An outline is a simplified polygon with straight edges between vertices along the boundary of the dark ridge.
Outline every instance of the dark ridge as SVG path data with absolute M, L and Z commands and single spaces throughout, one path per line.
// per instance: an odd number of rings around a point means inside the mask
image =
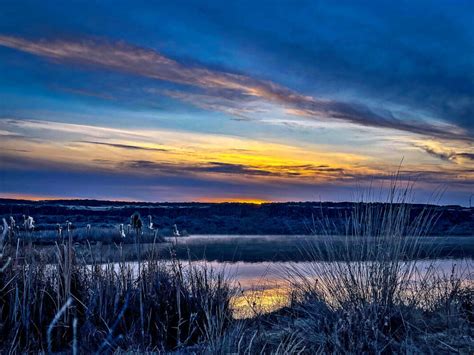
M 8 199 L 0 199 L 0 217 L 15 216 L 20 219 L 23 214 L 34 216 L 39 230 L 55 229 L 56 223 L 63 223 L 68 219 L 78 228 L 90 224 L 105 227 L 116 226 L 120 223 L 127 223 L 131 214 L 137 211 L 144 217 L 152 215 L 155 226 L 162 229 L 171 228 L 175 223 L 190 234 L 251 234 L 255 235 L 274 234 L 311 234 L 318 227 L 313 222 L 323 216 L 336 226 L 342 226 L 346 218 L 357 204 L 350 202 L 294 202 L 257 204 L 232 202 L 226 203 L 210 203 L 188 202 L 180 203 L 162 202 L 158 203 L 148 202 L 109 201 L 93 200 L 53 200 L 35 201 Z M 435 205 L 411 204 L 411 212 L 414 217 L 427 208 L 434 210 L 439 217 L 429 234 L 446 236 L 453 235 L 474 235 L 474 209 L 455 205 L 441 206 Z

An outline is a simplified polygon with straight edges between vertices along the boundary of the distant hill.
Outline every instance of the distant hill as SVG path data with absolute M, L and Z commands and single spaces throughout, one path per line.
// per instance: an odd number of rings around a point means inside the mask
M 300 234 L 321 233 L 318 221 L 324 217 L 334 228 L 333 233 L 343 229 L 344 222 L 354 208 L 355 203 L 347 202 L 338 203 L 328 202 L 296 202 L 255 204 L 243 203 L 168 203 L 126 202 L 91 200 L 61 200 L 33 201 L 9 199 L 0 199 L 0 217 L 14 216 L 20 220 L 22 214 L 34 216 L 38 229 L 46 230 L 55 228 L 56 223 L 63 223 L 68 220 L 78 227 L 92 224 L 104 227 L 116 226 L 120 223 L 127 223 L 131 214 L 137 211 L 145 218 L 150 214 L 156 227 L 164 229 L 169 228 L 174 224 L 191 234 Z M 474 235 L 474 209 L 458 206 L 444 206 L 412 204 L 412 216 L 418 215 L 421 210 L 428 207 L 439 213 L 439 218 L 429 234 L 434 235 Z

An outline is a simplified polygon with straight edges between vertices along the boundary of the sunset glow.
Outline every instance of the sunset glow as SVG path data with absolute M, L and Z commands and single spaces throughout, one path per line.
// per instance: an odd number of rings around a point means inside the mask
M 441 202 L 466 205 L 474 187 L 473 105 L 472 50 L 472 37 L 459 35 L 470 26 L 461 8 L 442 5 L 426 16 L 422 7 L 413 5 L 412 12 L 425 14 L 424 25 L 409 21 L 398 9 L 383 10 L 391 15 L 382 23 L 377 22 L 378 11 L 347 5 L 310 6 L 302 13 L 289 3 L 279 9 L 265 5 L 250 13 L 242 2 L 231 5 L 213 1 L 204 7 L 192 2 L 185 7 L 163 4 L 136 6 L 134 16 L 117 8 L 117 21 L 106 28 L 99 25 L 106 14 L 101 7 L 87 12 L 76 6 L 38 7 L 33 4 L 24 18 L 13 2 L 0 15 L 0 112 L 1 166 L 0 197 L 25 196 L 34 199 L 54 197 L 160 201 L 245 201 L 256 203 L 269 201 L 348 200 L 360 186 L 384 185 L 399 168 L 401 180 L 417 180 L 417 201 L 428 201 L 434 189 L 445 190 Z M 435 30 L 439 13 L 443 15 L 445 26 L 443 36 Z M 83 23 L 62 21 L 71 14 L 89 20 Z M 356 25 L 361 18 L 371 26 L 368 31 Z M 46 24 L 29 17 L 34 13 L 47 19 Z M 419 54 L 406 57 L 406 50 Z M 399 28 L 401 21 L 410 31 Z M 455 18 L 458 26 L 448 26 Z M 430 68 L 437 68 L 435 78 Z M 328 23 L 339 23 L 336 29 Z

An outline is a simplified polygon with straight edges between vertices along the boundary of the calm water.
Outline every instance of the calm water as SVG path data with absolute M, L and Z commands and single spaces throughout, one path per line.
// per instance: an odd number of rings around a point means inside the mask
M 346 237 L 338 236 L 291 235 L 194 235 L 186 238 L 168 238 L 176 246 L 177 256 L 186 259 L 190 256 L 196 260 L 203 259 L 207 260 L 259 262 L 268 261 L 308 261 L 313 260 L 313 256 L 308 254 L 309 250 L 316 245 L 324 246 L 325 243 L 329 243 L 338 249 L 346 243 Z M 444 237 L 424 237 L 417 242 L 424 257 L 457 258 L 474 258 L 474 237 L 458 237 L 454 236 Z M 351 243 L 358 244 L 357 237 Z
M 322 278 L 321 271 L 325 269 L 322 263 L 306 262 L 264 262 L 258 263 L 238 262 L 234 263 L 220 262 L 205 262 L 206 266 L 211 266 L 214 270 L 222 272 L 242 290 L 241 294 L 234 298 L 234 308 L 237 317 L 247 317 L 252 316 L 257 312 L 268 312 L 276 310 L 288 304 L 290 279 L 289 275 L 296 273 L 308 280 Z M 437 260 L 421 261 L 416 261 L 416 267 L 419 273 L 413 277 L 413 281 L 428 272 L 429 268 L 436 267 L 439 272 L 448 278 L 453 271 L 467 283 L 474 283 L 474 259 L 438 259 Z
M 288 305 L 290 284 L 288 275 L 290 270 L 299 274 L 310 280 L 322 279 L 321 271 L 327 262 L 308 262 L 308 255 L 304 256 L 304 250 L 309 244 L 325 238 L 336 242 L 345 237 L 282 235 L 276 236 L 272 235 L 264 236 L 240 235 L 236 236 L 226 235 L 197 235 L 183 238 L 168 238 L 170 244 L 162 245 L 164 251 L 163 255 L 169 255 L 169 246 L 174 245 L 177 257 L 183 259 L 183 264 L 188 265 L 189 255 L 193 260 L 191 264 L 211 268 L 216 272 L 222 272 L 233 285 L 240 291 L 233 299 L 234 314 L 238 317 L 251 317 L 257 312 L 269 312 Z M 449 277 L 454 266 L 457 274 L 467 283 L 474 283 L 473 273 L 474 269 L 473 249 L 474 237 L 428 237 L 423 239 L 427 249 L 434 245 L 452 258 L 447 258 L 416 262 L 418 274 L 413 276 L 413 282 L 427 271 L 429 267 L 435 265 L 439 271 Z M 136 271 L 138 265 L 134 262 L 129 262 L 130 267 Z M 123 246 L 134 252 L 136 246 L 131 245 Z M 111 255 L 117 255 L 116 250 L 112 250 Z M 165 259 L 164 263 L 170 262 Z
M 288 304 L 290 283 L 288 275 L 296 272 L 310 280 L 323 277 L 320 273 L 324 267 L 323 262 L 241 262 L 195 261 L 191 264 L 214 269 L 215 272 L 222 272 L 230 282 L 241 291 L 233 299 L 234 312 L 236 317 L 250 317 L 259 312 L 268 312 L 276 310 Z M 413 277 L 413 281 L 427 272 L 434 265 L 446 278 L 450 276 L 454 267 L 455 273 L 467 283 L 474 283 L 474 259 L 436 259 L 435 260 L 417 261 L 416 266 L 419 273 Z M 135 262 L 130 264 L 134 269 L 137 265 Z

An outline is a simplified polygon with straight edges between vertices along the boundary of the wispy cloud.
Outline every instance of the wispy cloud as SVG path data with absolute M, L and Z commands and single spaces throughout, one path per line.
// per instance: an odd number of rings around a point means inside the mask
M 230 97 L 226 97 L 226 94 L 222 95 L 219 91 L 206 90 L 206 93 L 195 93 L 173 90 L 159 90 L 149 89 L 148 92 L 157 95 L 165 95 L 170 97 L 206 110 L 221 112 L 236 117 L 236 119 L 247 120 L 255 118 L 256 115 L 265 113 L 270 110 L 265 109 L 265 103 L 252 98 L 241 95 L 234 95 Z
M 202 173 L 205 174 L 243 176 L 254 176 L 278 178 L 299 178 L 312 180 L 323 177 L 330 178 L 344 178 L 344 169 L 332 167 L 325 165 L 314 165 L 310 164 L 302 165 L 262 165 L 240 164 L 213 161 L 197 163 L 180 164 L 165 162 L 160 162 L 145 160 L 131 160 L 125 161 L 119 163 L 119 167 L 124 168 L 138 170 L 149 173 L 169 174 L 174 175 Z
M 99 145 L 106 146 L 123 149 L 132 150 L 154 151 L 166 152 L 169 149 L 157 148 L 147 147 L 135 145 L 122 144 L 116 143 L 112 143 L 93 141 L 78 141 L 79 143 L 83 143 L 95 145 Z
M 53 132 L 60 135 L 59 137 L 67 138 L 71 135 L 76 136 L 85 136 L 97 138 L 108 138 L 112 136 L 119 138 L 138 139 L 147 137 L 146 132 L 137 130 L 121 129 L 96 125 L 92 125 L 69 123 L 50 121 L 31 119 L 22 119 L 1 117 L 0 120 L 0 127 L 8 127 L 2 130 L 6 132 L 9 131 L 10 135 L 21 136 L 27 135 L 40 136 L 46 132 Z
M 427 144 L 420 144 L 415 143 L 414 146 L 420 149 L 430 155 L 441 160 L 446 161 L 452 162 L 460 164 L 468 163 L 474 163 L 474 153 L 463 151 L 460 152 L 450 148 L 442 148 L 438 146 L 435 146 Z
M 474 153 L 457 153 L 456 156 L 458 158 L 469 160 L 469 161 L 474 162 Z
M 388 111 L 377 111 L 360 104 L 318 98 L 300 93 L 273 82 L 254 78 L 246 75 L 214 70 L 201 66 L 184 65 L 153 50 L 134 46 L 123 42 L 113 43 L 105 41 L 83 40 L 70 41 L 58 40 L 32 40 L 24 38 L 0 35 L 0 45 L 47 58 L 57 62 L 93 66 L 193 87 L 204 91 L 197 95 L 205 95 L 206 100 L 199 100 L 199 96 L 183 95 L 167 92 L 172 96 L 186 101 L 207 109 L 215 109 L 239 116 L 244 114 L 249 108 L 244 105 L 244 109 L 239 105 L 254 100 L 258 100 L 283 106 L 295 113 L 309 118 L 325 120 L 331 119 L 361 125 L 404 131 L 416 134 L 450 140 L 472 141 L 474 139 L 460 128 L 452 125 L 437 125 L 415 118 L 400 119 Z
M 424 145 L 417 145 L 417 147 L 421 149 L 425 152 L 434 157 L 440 159 L 444 161 L 451 161 L 455 158 L 456 154 L 455 152 L 451 151 L 450 152 L 440 151 L 428 146 Z

